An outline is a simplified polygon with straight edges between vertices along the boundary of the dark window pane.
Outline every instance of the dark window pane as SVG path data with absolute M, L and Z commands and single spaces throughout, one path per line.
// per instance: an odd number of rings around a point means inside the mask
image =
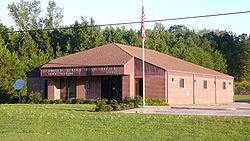
M 223 89 L 226 89 L 226 82 L 223 82 Z
M 203 88 L 206 89 L 207 89 L 207 80 L 204 80 L 203 83 Z
M 184 79 L 180 79 L 180 88 L 184 88 Z

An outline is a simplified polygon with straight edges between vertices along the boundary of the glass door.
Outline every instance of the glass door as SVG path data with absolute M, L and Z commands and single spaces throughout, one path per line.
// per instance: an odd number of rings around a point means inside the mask
M 68 78 L 64 79 L 61 79 L 61 86 L 60 93 L 61 99 L 65 100 L 69 98 L 76 98 L 76 80 L 72 78 Z

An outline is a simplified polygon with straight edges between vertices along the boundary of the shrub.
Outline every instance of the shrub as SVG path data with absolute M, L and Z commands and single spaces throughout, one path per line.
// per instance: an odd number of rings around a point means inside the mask
M 250 82 L 246 81 L 243 81 L 239 82 L 235 82 L 235 94 L 250 94 Z
M 9 103 L 11 102 L 11 95 L 9 94 L 0 94 L 0 104 Z
M 126 107 L 130 109 L 135 108 L 135 106 L 134 102 L 128 102 L 126 106 Z
M 148 98 L 145 99 L 145 103 L 146 105 L 155 106 L 165 106 L 169 104 L 165 103 L 165 101 L 160 99 Z
M 21 99 L 21 103 L 23 104 L 28 103 L 28 97 L 26 96 L 22 96 Z M 43 98 L 42 100 L 37 104 L 42 103 Z
M 84 103 L 85 104 L 96 104 L 97 101 L 93 99 L 86 99 Z
M 112 106 L 106 103 L 109 101 L 106 99 L 100 99 L 96 101 L 96 111 L 109 111 L 113 110 Z
M 137 96 L 134 100 L 135 107 L 138 107 L 143 104 L 143 98 L 141 96 Z
M 85 99 L 83 98 L 77 99 L 77 102 L 75 103 L 80 104 L 84 104 L 85 103 Z
M 63 104 L 63 100 L 62 99 L 58 99 L 53 101 L 55 102 L 53 103 L 58 104 Z
M 121 110 L 122 109 L 127 109 L 127 104 L 123 103 L 120 103 Z
M 125 97 L 124 99 L 124 103 L 135 102 L 133 101 L 135 100 L 130 97 Z
M 42 95 L 40 92 L 32 92 L 31 94 L 30 92 L 29 101 L 29 102 L 34 104 L 38 104 L 42 103 L 43 100 Z
M 68 104 L 76 104 L 77 100 L 74 98 L 68 98 L 70 99 L 66 99 L 65 103 Z
M 12 95 L 10 101 L 11 104 L 19 103 L 19 97 L 16 95 Z
M 111 105 L 105 105 L 103 111 L 112 111 L 113 109 Z
M 111 104 L 117 104 L 119 102 L 115 99 L 111 99 L 113 100 L 109 100 L 108 103 Z
M 122 109 L 120 105 L 121 104 L 116 103 L 111 105 L 114 110 L 121 110 Z
M 47 99 L 43 99 L 42 102 L 42 104 L 51 104 L 51 100 Z

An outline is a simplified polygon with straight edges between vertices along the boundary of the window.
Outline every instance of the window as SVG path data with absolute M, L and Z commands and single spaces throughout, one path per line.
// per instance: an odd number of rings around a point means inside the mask
M 223 82 L 223 89 L 226 89 L 226 82 Z
M 180 88 L 184 88 L 184 79 L 180 79 Z
M 90 83 L 86 83 L 85 85 L 85 89 L 91 89 L 91 84 Z
M 207 85 L 207 80 L 204 80 L 203 83 L 203 88 L 206 89 L 207 89 L 208 83 Z

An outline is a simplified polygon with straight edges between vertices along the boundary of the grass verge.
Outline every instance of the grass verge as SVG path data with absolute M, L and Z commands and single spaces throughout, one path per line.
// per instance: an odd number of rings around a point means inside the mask
M 151 141 L 168 140 L 250 140 L 250 117 L 230 117 L 208 116 L 175 115 L 154 115 L 132 114 L 109 112 L 93 112 L 95 105 L 82 105 L 78 104 L 72 105 L 67 104 L 35 105 L 30 105 L 0 105 L 0 137 L 1 141 L 10 140 L 24 141 L 31 140 L 61 140 L 113 140 L 117 141 L 138 140 L 147 140 Z
M 235 102 L 246 102 L 250 103 L 250 94 L 248 95 L 234 95 L 234 98 Z

